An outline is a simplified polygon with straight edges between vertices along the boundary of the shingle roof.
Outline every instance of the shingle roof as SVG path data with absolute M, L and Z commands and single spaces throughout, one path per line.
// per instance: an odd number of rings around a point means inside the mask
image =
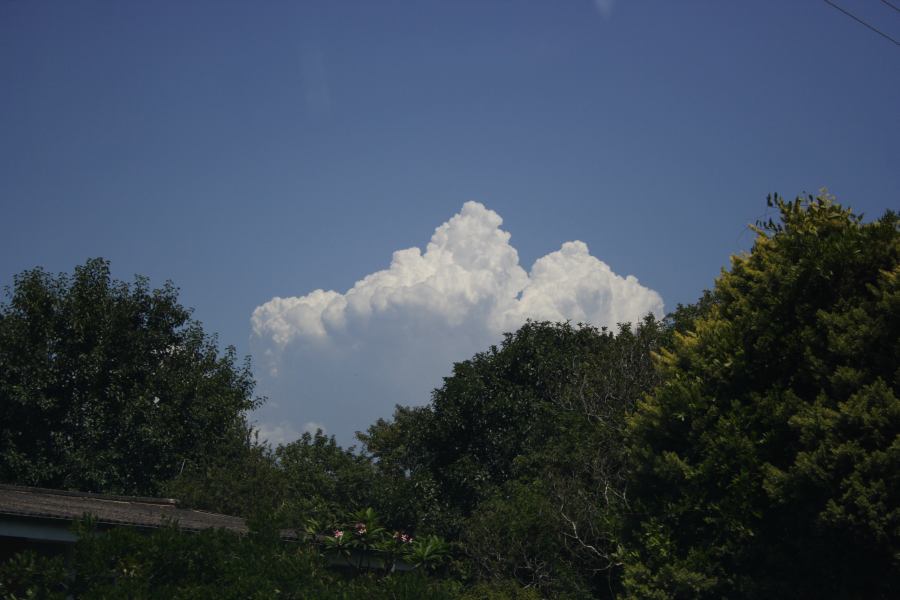
M 0 484 L 0 515 L 8 515 L 49 519 L 76 520 L 89 513 L 100 523 L 144 527 L 159 527 L 169 522 L 176 522 L 181 529 L 193 531 L 214 528 L 222 528 L 242 533 L 248 530 L 243 518 L 177 507 L 177 501 L 170 499 L 117 496 L 8 485 Z

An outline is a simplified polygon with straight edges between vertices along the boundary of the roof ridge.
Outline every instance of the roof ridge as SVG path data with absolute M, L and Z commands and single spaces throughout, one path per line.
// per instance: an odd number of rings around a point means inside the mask
M 15 485 L 11 484 L 0 484 L 0 490 L 5 490 L 47 494 L 70 497 L 90 498 L 102 500 L 109 500 L 127 502 L 132 502 L 168 506 L 179 506 L 179 500 L 171 498 L 160 498 L 136 496 L 115 495 L 92 492 L 87 492 L 36 487 Z

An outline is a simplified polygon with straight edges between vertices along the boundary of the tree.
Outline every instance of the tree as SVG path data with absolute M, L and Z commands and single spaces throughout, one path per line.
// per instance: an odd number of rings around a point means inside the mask
M 523 584 L 540 587 L 541 593 L 571 598 L 608 594 L 618 571 L 616 523 L 626 495 L 623 445 L 626 417 L 638 399 L 658 382 L 650 355 L 667 336 L 667 329 L 651 316 L 635 327 L 623 324 L 617 332 L 565 323 L 530 322 L 507 336 L 501 344 L 456 365 L 426 408 L 398 408 L 393 422 L 379 421 L 361 438 L 375 459 L 378 470 L 415 501 L 413 511 L 424 525 L 459 541 L 479 575 L 490 580 L 515 579 Z
M 354 452 L 354 448 L 345 449 L 338 445 L 333 436 L 327 436 L 319 430 L 314 434 L 306 432 L 298 439 L 288 444 L 279 446 L 275 451 L 280 475 L 285 487 L 285 493 L 282 512 L 292 525 L 296 525 L 300 516 L 322 518 L 358 510 L 370 505 L 375 484 L 373 468 L 368 458 Z
M 492 494 L 495 488 L 513 477 L 515 461 L 546 439 L 553 425 L 550 398 L 563 388 L 573 369 L 581 365 L 593 345 L 601 343 L 602 333 L 592 328 L 575 328 L 568 324 L 528 323 L 514 334 L 508 334 L 500 347 L 494 347 L 454 366 L 452 376 L 445 379 L 443 386 L 434 391 L 430 406 L 412 409 L 398 407 L 392 423 L 380 421 L 360 438 L 383 470 L 389 469 L 400 475 L 408 474 L 421 497 L 435 500 L 443 506 L 431 510 L 434 527 L 442 533 L 453 536 L 459 533 L 460 518 L 468 516 L 477 503 Z
M 252 435 L 248 434 L 245 443 L 233 443 L 223 448 L 217 453 L 192 460 L 181 469 L 176 477 L 164 484 L 161 490 L 164 496 L 177 498 L 182 506 L 195 508 L 252 519 L 269 518 L 282 506 L 287 496 L 287 487 L 285 479 L 278 467 L 275 452 L 266 444 L 259 444 L 255 430 Z
M 900 394 L 900 287 L 900 235 L 897 216 L 892 211 L 870 224 L 824 195 L 788 202 L 770 198 L 781 219 L 758 224 L 752 252 L 732 258 L 732 268 L 717 279 L 712 300 L 693 320 L 693 330 L 676 334 L 673 348 L 660 354 L 664 383 L 638 407 L 629 424 L 632 473 L 630 522 L 624 582 L 632 598 L 821 598 L 887 598 L 900 587 Z
M 252 395 L 254 385 L 248 360 L 241 366 L 236 364 L 235 350 L 231 346 L 220 356 L 214 337 L 207 336 L 189 310 L 178 304 L 177 289 L 168 281 L 162 288 L 151 290 L 147 279 L 139 276 L 131 284 L 111 279 L 108 260 L 93 259 L 75 268 L 74 274 L 53 276 L 38 268 L 18 274 L 0 306 L 0 480 L 10 483 L 128 494 L 156 494 L 163 483 L 191 464 L 222 452 L 225 448 L 249 443 L 245 415 L 262 401 Z
M 217 455 L 195 463 L 164 487 L 166 494 L 176 497 L 185 505 L 203 509 L 257 519 L 273 520 L 283 527 L 302 527 L 308 519 L 331 521 L 339 515 L 377 504 L 377 499 L 383 495 L 378 489 L 381 482 L 369 458 L 356 452 L 354 447 L 345 449 L 338 445 L 333 436 L 327 436 L 319 430 L 314 434 L 307 432 L 295 441 L 272 448 L 253 439 L 245 446 L 236 445 Z M 389 520 L 391 526 L 409 529 L 413 526 L 406 514 L 399 525 Z

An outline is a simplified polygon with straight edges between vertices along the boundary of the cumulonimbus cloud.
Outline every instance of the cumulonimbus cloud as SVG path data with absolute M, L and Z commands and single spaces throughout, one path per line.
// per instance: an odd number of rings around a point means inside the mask
M 467 202 L 459 213 L 436 229 L 424 252 L 411 248 L 394 252 L 389 268 L 368 275 L 345 292 L 316 290 L 302 296 L 273 298 L 255 309 L 251 319 L 254 348 L 263 352 L 266 371 L 260 374 L 262 389 L 277 401 L 277 421 L 323 423 L 340 437 L 362 428 L 379 416 L 389 416 L 395 403 L 427 403 L 430 390 L 440 384 L 440 377 L 449 374 L 452 362 L 464 359 L 498 341 L 503 332 L 516 330 L 526 319 L 581 322 L 604 326 L 640 320 L 649 312 L 662 317 L 664 304 L 658 293 L 641 285 L 634 276 L 620 277 L 605 263 L 590 254 L 587 245 L 579 241 L 564 242 L 559 250 L 537 259 L 529 273 L 524 270 L 497 213 L 476 202 Z

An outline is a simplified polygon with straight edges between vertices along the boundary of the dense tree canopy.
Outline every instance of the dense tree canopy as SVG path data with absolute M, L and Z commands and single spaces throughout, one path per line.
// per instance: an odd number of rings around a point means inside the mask
M 626 583 L 633 598 L 820 597 L 865 598 L 887 597 L 900 588 L 900 389 L 900 287 L 900 238 L 897 215 L 890 212 L 870 224 L 825 196 L 787 202 L 777 198 L 771 202 L 781 218 L 761 224 L 751 253 L 733 258 L 732 268 L 718 279 L 707 314 L 697 317 L 692 331 L 676 335 L 673 349 L 661 353 L 664 382 L 638 409 L 631 421 L 633 478 L 630 553 L 626 558 Z
M 565 323 L 530 322 L 505 338 L 501 345 L 455 365 L 453 373 L 434 394 L 429 407 L 398 409 L 393 422 L 379 421 L 362 438 L 382 473 L 392 474 L 394 486 L 409 488 L 404 497 L 418 501 L 409 509 L 421 523 L 460 541 L 474 569 L 489 579 L 513 578 L 549 593 L 561 593 L 571 598 L 609 592 L 609 579 L 616 568 L 614 534 L 618 512 L 625 500 L 623 439 L 626 416 L 640 396 L 654 386 L 657 380 L 650 356 L 666 336 L 666 328 L 650 316 L 636 327 L 622 325 L 617 332 Z
M 307 519 L 333 521 L 341 514 L 372 506 L 385 507 L 380 500 L 390 486 L 384 477 L 379 476 L 369 458 L 356 452 L 354 448 L 346 449 L 338 445 L 333 436 L 327 436 L 320 430 L 313 434 L 306 432 L 296 441 L 274 447 L 251 438 L 248 445 L 235 445 L 216 455 L 194 463 L 165 485 L 165 494 L 177 498 L 185 505 L 228 514 L 273 520 L 283 527 L 302 527 Z M 392 526 L 411 529 L 414 524 L 410 516 L 402 512 L 389 519 Z
M 0 482 L 132 494 L 154 494 L 188 464 L 219 453 L 228 445 L 246 445 L 248 431 L 244 414 L 257 405 L 249 365 L 237 366 L 233 347 L 220 356 L 216 343 L 177 301 L 177 289 L 170 283 L 151 291 L 147 279 L 139 277 L 131 284 L 111 279 L 109 262 L 96 258 L 75 269 L 74 275 L 51 275 L 38 268 L 18 275 L 0 306 Z

